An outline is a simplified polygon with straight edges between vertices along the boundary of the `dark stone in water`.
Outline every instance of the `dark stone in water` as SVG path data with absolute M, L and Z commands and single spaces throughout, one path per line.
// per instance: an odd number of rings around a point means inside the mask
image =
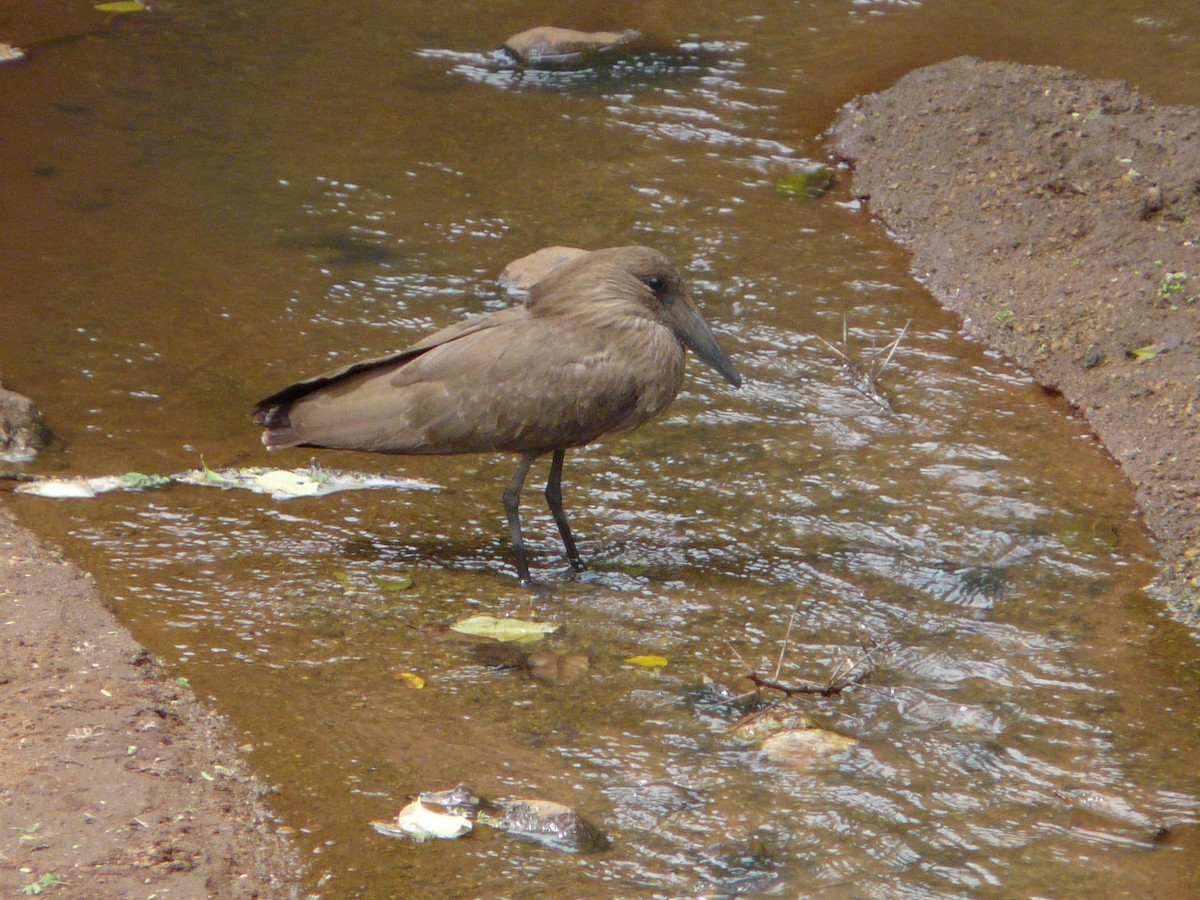
M 531 799 L 521 799 L 509 801 L 490 801 L 482 798 L 466 784 L 460 784 L 451 790 L 420 793 L 421 804 L 436 811 L 454 815 L 461 815 L 512 835 L 537 841 L 555 849 L 576 853 L 592 853 L 607 849 L 610 843 L 604 832 L 569 807 L 550 801 Z
M 49 443 L 51 435 L 36 404 L 26 396 L 4 389 L 0 384 L 0 459 L 16 462 L 28 461 Z
M 557 849 L 578 853 L 589 853 L 602 851 L 609 846 L 609 840 L 603 832 L 570 808 L 554 802 L 541 800 L 514 800 L 504 804 L 504 813 L 498 827 L 510 834 L 535 840 Z

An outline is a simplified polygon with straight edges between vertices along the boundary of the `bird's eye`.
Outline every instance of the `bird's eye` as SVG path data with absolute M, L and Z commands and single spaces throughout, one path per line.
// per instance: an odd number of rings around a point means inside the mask
M 644 283 L 649 287 L 657 294 L 661 293 L 665 287 L 665 281 L 661 276 L 656 275 L 646 278 Z

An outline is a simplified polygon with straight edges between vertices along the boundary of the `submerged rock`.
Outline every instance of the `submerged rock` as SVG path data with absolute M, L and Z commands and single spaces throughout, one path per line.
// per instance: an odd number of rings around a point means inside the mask
M 844 754 L 858 744 L 857 739 L 818 727 L 809 717 L 783 708 L 776 708 L 750 714 L 732 726 L 724 736 L 725 742 L 738 747 L 759 749 L 769 760 L 785 768 L 798 771 L 822 768 L 832 765 Z
M 858 739 L 816 727 L 786 730 L 762 741 L 761 750 L 771 761 L 785 768 L 800 771 L 822 768 L 833 765 L 839 758 L 858 744 Z
M 572 808 L 550 801 L 531 799 L 521 799 L 503 803 L 503 814 L 498 821 L 486 821 L 481 816 L 480 823 L 490 824 L 510 834 L 538 841 L 556 849 L 577 853 L 588 853 L 601 851 L 609 846 L 608 838 L 600 829 L 583 818 Z
M 482 798 L 466 784 L 460 784 L 454 788 L 446 791 L 421 792 L 418 800 L 426 809 L 446 816 L 463 817 L 518 837 L 535 840 L 555 849 L 575 853 L 591 853 L 606 849 L 610 843 L 604 832 L 569 807 L 555 802 L 537 799 L 520 799 L 505 801 L 492 801 Z
M 24 462 L 31 459 L 49 443 L 51 435 L 36 404 L 28 397 L 5 389 L 0 384 L 0 460 L 15 462 Z
M 510 37 L 504 44 L 503 48 L 518 65 L 536 68 L 560 68 L 585 64 L 593 58 L 630 45 L 641 37 L 641 33 L 633 30 L 617 32 L 586 32 L 551 26 L 539 26 Z

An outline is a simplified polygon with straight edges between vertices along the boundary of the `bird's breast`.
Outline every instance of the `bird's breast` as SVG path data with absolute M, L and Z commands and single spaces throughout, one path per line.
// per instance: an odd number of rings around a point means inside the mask
M 683 346 L 669 329 L 655 322 L 642 320 L 628 326 L 624 335 L 613 344 L 617 358 L 616 364 L 627 373 L 634 402 L 630 408 L 627 422 L 621 424 L 618 428 L 633 428 L 656 416 L 665 410 L 679 393 L 683 382 L 685 366 L 685 352 Z

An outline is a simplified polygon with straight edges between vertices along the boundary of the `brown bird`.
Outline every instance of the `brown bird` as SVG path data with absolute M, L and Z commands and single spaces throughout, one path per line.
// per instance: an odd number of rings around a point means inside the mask
M 644 247 L 619 247 L 587 253 L 560 265 L 533 285 L 523 306 L 464 320 L 394 354 L 360 362 L 290 386 L 256 404 L 253 420 L 266 428 L 262 439 L 267 448 L 309 447 L 359 450 L 391 454 L 436 455 L 499 451 L 521 453 L 521 462 L 503 497 L 521 583 L 531 583 L 518 506 L 524 481 L 535 458 L 553 453 L 545 495 L 573 569 L 584 569 L 562 506 L 561 478 L 566 449 L 588 444 L 608 433 L 636 428 L 667 408 L 682 387 L 686 346 L 737 388 L 742 380 L 690 298 L 679 271 L 660 252 Z

